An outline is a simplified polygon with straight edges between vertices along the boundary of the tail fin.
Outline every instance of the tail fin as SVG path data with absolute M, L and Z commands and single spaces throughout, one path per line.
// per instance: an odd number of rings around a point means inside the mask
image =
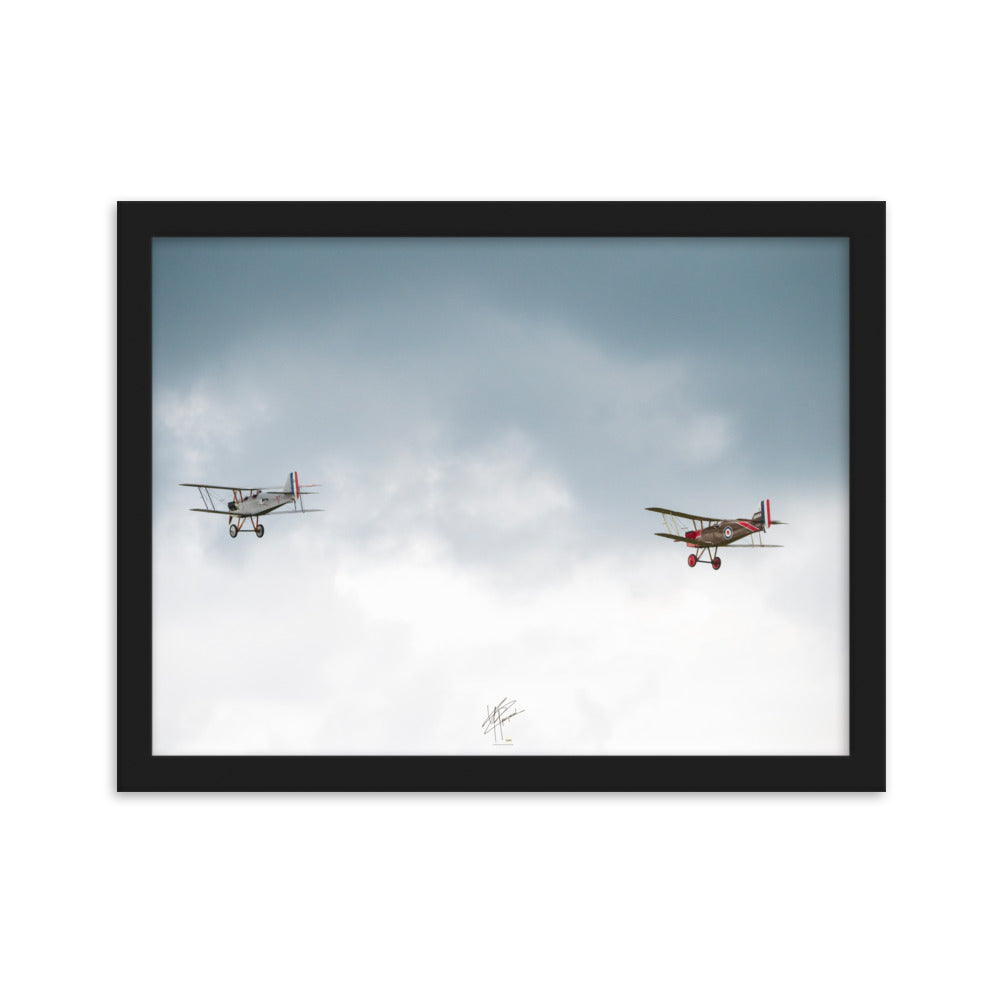
M 291 493 L 296 500 L 300 495 L 298 476 L 297 472 L 291 472 L 283 485 L 282 490 L 283 493 Z
M 773 524 L 782 525 L 788 523 L 776 519 L 772 519 L 769 499 L 761 501 L 761 515 L 762 523 L 765 529 L 770 528 Z
M 298 473 L 293 470 L 288 476 L 280 490 L 280 492 L 293 495 L 294 499 L 298 500 L 303 494 L 311 492 L 311 490 L 301 488 L 302 486 L 311 487 L 315 487 L 321 485 L 316 483 L 308 484 L 300 484 Z

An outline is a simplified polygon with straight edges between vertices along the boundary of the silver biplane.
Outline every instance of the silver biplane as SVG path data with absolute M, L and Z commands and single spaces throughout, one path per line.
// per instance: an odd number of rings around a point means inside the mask
M 700 562 L 709 563 L 715 571 L 721 568 L 721 560 L 717 553 L 719 547 L 728 546 L 746 537 L 750 540 L 734 546 L 758 548 L 784 546 L 763 543 L 762 536 L 771 525 L 787 523 L 770 518 L 770 500 L 764 500 L 751 517 L 744 519 L 725 519 L 683 513 L 678 511 L 655 507 L 645 509 L 661 514 L 668 528 L 673 528 L 673 533 L 657 532 L 658 536 L 682 543 L 698 551 L 688 555 L 688 566 L 693 567 Z M 678 521 L 691 522 L 691 528 L 686 530 Z
M 204 506 L 200 508 L 189 508 L 193 511 L 226 515 L 229 519 L 229 534 L 233 539 L 242 531 L 253 531 L 259 539 L 264 533 L 264 527 L 260 523 L 260 517 L 273 513 L 320 512 L 319 508 L 307 508 L 301 497 L 315 491 L 301 488 L 297 472 L 291 472 L 282 487 L 258 488 L 224 486 L 196 483 L 183 483 L 179 485 L 198 488 Z M 294 506 L 291 511 L 277 509 L 290 503 Z M 320 484 L 302 484 L 311 488 Z M 244 524 L 249 521 L 251 527 L 245 528 Z

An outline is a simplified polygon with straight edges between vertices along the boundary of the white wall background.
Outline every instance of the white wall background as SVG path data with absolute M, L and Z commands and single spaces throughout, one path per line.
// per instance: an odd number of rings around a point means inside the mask
M 997 226 L 993 35 L 987 4 L 742 5 L 562 4 L 130 4 L 12 7 L 4 15 L 2 312 L 5 347 L 0 382 L 8 488 L 3 551 L 3 788 L 0 992 L 15 997 L 511 996 L 846 997 L 984 995 L 994 977 L 997 821 L 993 818 L 997 669 L 984 627 L 994 611 L 993 545 L 934 541 L 974 522 L 989 535 L 995 417 Z M 889 790 L 886 795 L 406 796 L 117 796 L 114 791 L 115 586 L 115 454 L 115 200 L 419 198 L 884 199 L 889 201 Z M 873 558 L 884 544 L 877 510 L 871 523 Z

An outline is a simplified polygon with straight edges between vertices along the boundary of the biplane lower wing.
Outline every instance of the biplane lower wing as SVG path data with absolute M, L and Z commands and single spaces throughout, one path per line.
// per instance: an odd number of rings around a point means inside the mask
M 756 548 L 769 547 L 784 547 L 783 545 L 770 543 L 746 543 L 704 542 L 696 538 L 690 538 L 664 533 L 656 532 L 656 536 L 663 537 L 679 542 L 683 542 L 691 546 L 710 548 L 724 547 L 728 549 L 740 547 Z
M 692 538 L 665 533 L 657 532 L 655 534 L 660 537 L 664 537 L 679 542 L 683 542 L 689 545 L 704 547 L 717 547 L 717 543 L 708 544 L 710 543 L 701 542 L 698 538 Z
M 307 512 L 322 512 L 324 509 L 312 508 L 298 508 L 293 510 L 276 510 L 262 511 L 253 516 L 270 516 L 273 514 L 289 514 Z M 232 517 L 239 516 L 237 512 L 219 509 L 199 508 L 188 508 L 192 511 L 199 512 L 213 513 Z

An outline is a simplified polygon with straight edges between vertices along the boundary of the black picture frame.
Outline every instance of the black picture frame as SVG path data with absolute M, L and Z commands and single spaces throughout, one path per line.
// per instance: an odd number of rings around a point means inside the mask
M 117 607 L 117 789 L 121 791 L 885 791 L 885 551 L 870 538 L 881 538 L 885 524 L 885 290 L 885 202 L 118 202 L 117 478 L 118 488 Z M 154 238 L 172 236 L 584 236 L 686 236 L 847 237 L 850 242 L 850 437 L 849 754 L 837 756 L 157 756 L 152 753 L 152 535 L 146 506 L 133 502 L 137 485 L 152 484 L 152 250 Z

